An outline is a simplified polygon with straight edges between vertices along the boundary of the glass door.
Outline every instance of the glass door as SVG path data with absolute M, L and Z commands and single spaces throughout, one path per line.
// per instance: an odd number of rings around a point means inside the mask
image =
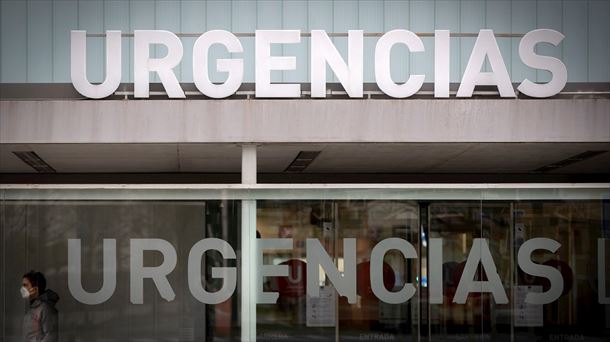
M 265 291 L 276 292 L 280 295 L 275 304 L 257 304 L 257 341 L 280 340 L 318 340 L 331 341 L 372 340 L 417 340 L 418 318 L 418 297 L 414 296 L 399 303 L 389 303 L 382 300 L 375 294 L 371 284 L 371 270 L 382 269 L 379 280 L 388 292 L 397 292 L 408 284 L 419 289 L 419 263 L 416 258 L 408 259 L 398 250 L 390 249 L 383 256 L 383 260 L 371 260 L 373 249 L 383 240 L 399 238 L 409 242 L 415 252 L 419 251 L 418 203 L 409 201 L 369 200 L 338 201 L 296 200 L 292 201 L 257 201 L 257 231 L 260 237 L 266 239 L 276 238 L 293 240 L 292 249 L 268 249 L 263 252 L 263 263 L 288 266 L 289 277 L 267 277 L 263 283 Z M 311 239 L 322 249 L 315 249 L 322 259 L 329 258 L 335 270 L 325 270 L 319 265 L 318 279 L 314 282 L 319 292 L 319 298 L 307 295 L 307 264 L 317 260 L 306 252 L 313 251 Z M 342 291 L 338 291 L 330 276 L 326 276 L 326 271 L 336 271 L 346 280 Z M 353 292 L 356 296 L 340 295 Z

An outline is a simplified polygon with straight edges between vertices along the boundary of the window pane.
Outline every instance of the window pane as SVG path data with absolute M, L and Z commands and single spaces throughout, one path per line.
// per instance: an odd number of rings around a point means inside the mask
M 483 339 L 497 341 L 606 341 L 610 332 L 610 289 L 610 242 L 610 200 L 602 200 L 609 194 L 597 190 L 548 188 L 540 189 L 507 189 L 478 191 L 469 189 L 446 193 L 432 189 L 347 190 L 227 191 L 221 195 L 213 191 L 159 191 L 139 190 L 134 192 L 74 190 L 51 192 L 41 190 L 3 191 L 0 206 L 3 311 L 0 318 L 5 341 L 22 341 L 22 321 L 29 303 L 20 296 L 23 274 L 32 269 L 45 273 L 49 288 L 59 294 L 60 341 L 121 341 L 125 340 L 210 341 L 233 341 L 241 339 L 241 322 L 249 322 L 240 308 L 242 270 L 258 280 L 244 285 L 251 288 L 260 285 L 264 293 L 256 296 L 256 340 L 373 341 L 377 340 L 428 341 Z M 260 259 L 254 254 L 242 255 L 241 240 L 242 222 L 256 223 L 257 245 L 265 248 Z M 108 274 L 116 274 L 116 287 L 98 303 L 88 303 L 87 293 L 95 293 L 109 285 Z M 203 290 L 213 295 L 228 286 L 236 285 L 218 304 L 205 304 L 199 299 Z M 242 199 L 256 200 L 256 219 L 241 221 Z M 216 238 L 208 249 L 232 250 L 235 257 L 212 250 L 205 252 L 192 247 L 205 238 Z M 241 268 L 244 258 L 253 258 L 272 268 Z M 103 273 L 110 263 L 104 255 L 116 256 L 116 271 Z M 80 253 L 70 256 L 69 246 L 80 246 Z M 543 304 L 533 303 L 532 298 L 552 298 Z M 288 276 L 264 275 L 287 270 Z M 106 246 L 105 238 L 115 242 L 116 248 Z M 405 297 L 400 297 L 403 290 L 414 290 Z M 141 258 L 137 246 L 143 238 Z M 156 269 L 170 263 L 167 271 Z M 436 288 L 441 297 L 433 299 Z M 232 282 L 229 270 L 236 271 Z M 175 251 L 175 266 L 170 262 Z M 157 270 L 147 275 L 148 267 Z M 80 259 L 80 267 L 73 266 Z
M 524 201 L 514 203 L 515 248 L 518 249 L 524 242 L 534 238 L 545 238 L 554 240 L 562 244 L 554 254 L 544 250 L 535 250 L 531 259 L 537 263 L 558 271 L 561 276 L 563 289 L 559 297 L 548 304 L 540 305 L 528 310 L 538 315 L 530 314 L 531 319 L 527 316 L 527 311 L 517 309 L 523 299 L 516 297 L 514 327 L 516 339 L 523 340 L 575 340 L 598 341 L 607 340 L 610 332 L 610 316 L 609 305 L 600 304 L 598 298 L 598 268 L 606 268 L 605 293 L 608 294 L 608 257 L 602 255 L 602 259 L 607 265 L 598 265 L 598 239 L 605 237 L 607 242 L 610 230 L 608 211 L 604 212 L 604 203 L 600 201 Z M 545 291 L 550 289 L 551 283 L 546 278 L 530 276 L 521 269 L 516 269 L 517 289 L 534 289 Z M 608 251 L 606 242 L 606 255 L 610 255 Z M 519 317 L 525 311 L 525 318 Z
M 60 295 L 57 305 L 60 315 L 60 341 L 184 340 L 234 340 L 239 338 L 239 286 L 228 300 L 216 305 L 206 305 L 194 298 L 189 289 L 187 268 L 190 250 L 198 240 L 213 237 L 227 241 L 235 251 L 239 253 L 239 201 L 29 201 L 25 202 L 5 201 L 2 206 L 2 227 L 4 234 L 4 255 L 7 259 L 3 262 L 5 307 L 4 317 L 6 341 L 22 341 L 22 321 L 27 304 L 19 294 L 23 274 L 30 270 L 40 271 L 46 276 L 48 287 Z M 130 266 L 133 257 L 129 244 L 137 239 L 161 239 L 176 253 L 176 263 L 167 276 L 170 289 L 163 291 L 163 295 L 151 279 L 143 279 L 142 304 L 134 304 L 131 290 L 134 285 L 130 279 L 134 271 Z M 86 292 L 95 292 L 102 288 L 104 265 L 104 239 L 114 239 L 116 243 L 116 287 L 109 298 L 98 304 L 86 304 L 78 300 L 68 285 L 68 239 L 80 239 L 82 268 L 77 276 Z M 218 252 L 210 251 L 201 258 L 201 285 L 209 291 L 216 291 L 222 284 L 222 280 L 211 278 L 211 267 L 236 267 L 236 260 L 224 260 Z M 167 261 L 161 251 L 145 250 L 143 256 L 143 267 L 157 267 Z
M 371 266 L 371 252 L 378 243 L 388 238 L 400 238 L 411 243 L 416 252 L 419 247 L 418 207 L 416 203 L 405 201 L 364 200 L 358 201 L 257 201 L 257 229 L 263 239 L 276 238 L 293 238 L 293 250 L 265 250 L 264 255 L 264 264 L 289 265 L 289 277 L 265 277 L 264 288 L 268 291 L 276 291 L 280 294 L 276 304 L 259 304 L 257 311 L 257 336 L 260 341 L 284 339 L 297 340 L 311 339 L 331 341 L 341 340 L 411 340 L 416 338 L 418 321 L 417 317 L 418 303 L 417 296 L 397 304 L 385 303 L 372 292 L 370 269 L 383 269 L 381 278 L 372 281 L 381 281 L 388 291 L 398 292 L 407 283 L 417 288 L 419 263 L 417 258 L 407 260 L 398 250 L 389 250 L 384 258 Z M 334 265 L 355 292 L 354 303 L 350 303 L 347 297 L 338 295 L 330 276 L 325 277 L 321 271 L 316 283 L 319 290 L 319 297 L 309 296 L 306 292 L 306 265 L 313 263 L 312 256 L 306 254 L 306 239 L 316 239 Z M 355 239 L 353 246 L 345 242 Z

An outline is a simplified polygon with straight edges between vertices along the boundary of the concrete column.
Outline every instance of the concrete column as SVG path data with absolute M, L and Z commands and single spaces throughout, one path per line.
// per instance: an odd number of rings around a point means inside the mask
M 242 145 L 242 166 L 241 170 L 242 180 L 242 184 L 247 184 L 252 185 L 257 183 L 257 145 Z
M 257 263 L 256 242 L 256 200 L 242 200 L 241 211 L 241 321 L 241 342 L 256 341 L 256 267 Z M 254 185 L 257 181 L 257 164 L 256 145 L 242 145 L 242 184 Z

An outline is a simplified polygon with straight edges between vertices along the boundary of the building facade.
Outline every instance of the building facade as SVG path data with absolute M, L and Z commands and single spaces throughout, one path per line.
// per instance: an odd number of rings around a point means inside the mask
M 610 336 L 610 131 L 610 1 L 606 0 L 207 0 L 1 0 L 0 5 L 0 178 L 1 290 L 0 341 L 22 341 L 22 318 L 28 303 L 19 297 L 22 275 L 32 269 L 45 273 L 49 287 L 59 294 L 59 341 L 380 341 L 443 341 L 483 339 L 497 341 L 606 341 Z

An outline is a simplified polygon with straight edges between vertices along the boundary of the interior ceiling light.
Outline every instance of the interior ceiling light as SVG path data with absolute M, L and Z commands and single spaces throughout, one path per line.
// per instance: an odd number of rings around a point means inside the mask
M 601 154 L 609 152 L 605 150 L 599 150 L 597 151 L 587 151 L 560 161 L 538 168 L 533 172 L 548 172 L 560 168 L 579 162 L 584 160 L 589 159 Z
M 43 173 L 52 173 L 56 172 L 54 169 L 34 152 L 32 151 L 13 151 L 13 155 L 14 154 L 24 162 L 30 166 L 38 172 Z
M 301 172 L 305 170 L 313 161 L 320 153 L 322 151 L 300 151 L 297 156 L 285 170 L 285 172 Z

